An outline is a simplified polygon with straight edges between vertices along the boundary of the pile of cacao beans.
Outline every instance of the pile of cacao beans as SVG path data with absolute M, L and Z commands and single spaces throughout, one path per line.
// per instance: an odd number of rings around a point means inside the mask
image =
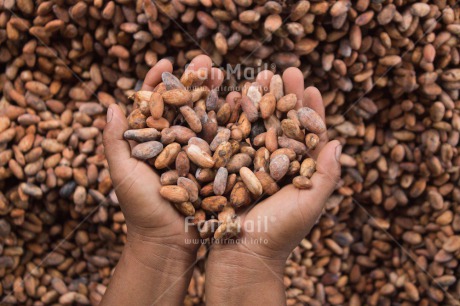
M 72 304 L 99 304 L 126 241 L 126 225 L 113 190 L 102 143 L 107 107 L 116 102 L 129 116 L 133 104 L 129 97 L 136 93 L 148 70 L 162 57 L 174 62 L 176 76 L 182 76 L 184 66 L 198 54 L 208 54 L 216 65 L 227 69 L 237 64 L 249 67 L 267 67 L 280 73 L 289 66 L 299 67 L 305 78 L 305 86 L 315 85 L 322 93 L 326 109 L 326 126 L 330 137 L 343 143 L 341 183 L 317 224 L 287 260 L 284 279 L 288 305 L 457 305 L 460 298 L 459 264 L 460 252 L 460 190 L 459 185 L 460 77 L 459 62 L 460 9 L 454 0 L 415 1 L 409 0 L 305 1 L 225 0 L 84 0 L 2 0 L 0 7 L 0 302 L 22 305 Z M 201 246 L 185 305 L 200 305 L 205 303 L 204 287 L 206 247 Z M 233 72 L 223 85 L 232 87 L 244 81 Z

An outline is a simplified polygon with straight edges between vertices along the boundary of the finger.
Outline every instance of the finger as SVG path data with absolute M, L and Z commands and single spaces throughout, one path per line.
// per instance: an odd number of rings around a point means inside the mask
M 282 77 L 285 91 L 284 95 L 293 93 L 297 96 L 297 100 L 296 109 L 298 109 L 303 106 L 302 103 L 304 87 L 304 81 L 303 76 L 301 72 L 298 68 L 291 67 L 286 69 Z
M 342 146 L 338 140 L 334 140 L 327 143 L 321 151 L 316 162 L 316 170 L 311 179 L 313 187 L 310 191 L 312 199 L 315 199 L 314 203 L 303 203 L 303 206 L 312 206 L 316 212 L 320 213 L 326 201 L 335 189 L 340 178 L 341 173 L 340 158 Z
M 186 71 L 192 70 L 190 71 L 196 71 L 200 69 L 200 68 L 204 68 L 208 70 L 210 70 L 212 66 L 212 61 L 210 57 L 206 55 L 198 55 L 191 61 L 189 65 L 187 65 Z
M 210 75 L 203 85 L 207 86 L 212 89 L 217 88 L 221 85 L 224 79 L 224 74 L 220 69 L 213 67 L 211 70 Z
M 128 123 L 125 116 L 117 104 L 113 104 L 109 106 L 107 113 L 107 123 L 104 129 L 103 136 L 104 149 L 111 173 L 116 174 L 129 173 L 136 162 L 131 156 L 130 144 L 123 138 L 123 134 L 128 128 Z
M 204 84 L 211 76 L 212 61 L 210 57 L 206 55 L 198 55 L 188 64 L 184 73 L 188 71 L 200 71 L 204 70 L 205 74 L 204 73 L 205 79 L 201 79 L 201 75 L 200 78 L 203 82 L 200 82 Z
M 339 141 L 335 140 L 328 142 L 321 152 L 316 163 L 316 171 L 311 178 L 313 188 L 311 189 L 298 190 L 298 194 L 293 202 L 287 202 L 290 208 L 298 208 L 302 213 L 304 221 L 303 226 L 313 225 L 322 211 L 327 200 L 335 189 L 340 178 L 341 171 L 340 158 L 342 147 Z M 290 186 L 295 189 L 291 184 Z M 291 189 L 286 192 L 292 191 Z
M 241 94 L 239 92 L 233 91 L 228 94 L 226 98 L 226 103 L 227 103 L 231 106 L 232 110 L 235 105 L 235 99 L 241 98 Z
M 325 120 L 325 108 L 324 106 L 322 97 L 320 91 L 315 87 L 311 86 L 307 88 L 306 88 L 303 93 L 303 106 L 306 106 L 314 110 L 320 115 L 324 122 Z
M 321 94 L 317 88 L 311 86 L 304 90 L 303 97 L 303 106 L 309 107 L 317 112 L 325 123 L 325 109 L 323 101 Z M 309 154 L 312 158 L 317 159 L 322 149 L 328 142 L 328 138 L 327 131 L 322 132 L 324 133 L 319 134 L 319 142 L 314 150 L 309 150 Z
M 260 84 L 263 87 L 264 91 L 264 92 L 268 92 L 271 79 L 273 76 L 274 75 L 272 71 L 268 70 L 264 70 L 259 73 L 256 78 L 256 82 Z
M 160 83 L 162 79 L 162 73 L 165 72 L 171 72 L 173 71 L 173 67 L 171 62 L 170 61 L 166 59 L 162 59 L 148 71 L 141 89 L 142 90 L 152 91 L 158 83 Z
M 212 61 L 210 57 L 205 55 L 198 55 L 191 61 L 189 65 L 187 65 L 186 71 L 192 71 L 205 70 L 206 72 L 206 76 L 209 77 L 210 75 L 211 70 L 212 66 Z

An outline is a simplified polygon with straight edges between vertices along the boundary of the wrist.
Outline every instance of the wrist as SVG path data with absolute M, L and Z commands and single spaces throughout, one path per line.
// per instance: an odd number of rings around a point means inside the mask
M 135 260 L 149 268 L 160 270 L 164 269 L 163 273 L 178 274 L 182 274 L 186 268 L 193 264 L 196 259 L 196 255 L 199 245 L 186 245 L 178 243 L 172 238 L 159 238 L 148 236 L 140 235 L 131 231 L 128 233 L 124 251 L 127 257 Z M 170 262 L 174 263 L 173 270 L 168 270 Z M 176 239 L 186 239 L 184 238 L 178 238 Z
M 173 252 L 174 256 L 181 257 L 178 259 L 187 259 L 194 261 L 200 244 L 198 232 L 195 227 L 185 226 L 170 226 L 151 228 L 140 227 L 131 223 L 127 222 L 127 240 L 126 245 L 137 251 L 135 252 L 147 253 L 147 258 L 151 251 L 152 252 L 161 254 Z
M 185 297 L 195 264 L 196 252 L 191 252 L 185 247 L 175 244 L 170 241 L 149 236 L 137 235 L 128 231 L 128 237 L 121 257 L 115 269 L 115 271 L 101 305 L 177 305 L 182 305 Z
M 285 263 L 285 259 L 276 259 L 265 257 L 232 247 L 228 248 L 224 245 L 211 250 L 206 267 L 206 282 L 207 302 L 211 305 L 217 304 L 223 305 L 246 304 L 255 301 L 262 302 L 259 304 L 272 305 L 282 305 L 286 302 L 283 278 Z
M 138 241 L 140 240 L 132 241 L 128 240 L 123 251 L 123 255 L 128 263 L 137 262 L 137 264 L 141 265 L 148 269 L 157 271 L 172 277 L 178 277 L 184 274 L 186 270 L 193 266 L 196 259 L 196 252 L 193 253 L 183 249 L 180 246 L 157 243 Z

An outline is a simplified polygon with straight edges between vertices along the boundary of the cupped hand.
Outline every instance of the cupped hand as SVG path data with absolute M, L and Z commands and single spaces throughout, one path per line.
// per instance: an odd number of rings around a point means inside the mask
M 228 295 L 220 295 L 218 287 L 223 287 L 225 282 L 239 283 L 240 286 L 250 286 L 251 282 L 259 284 L 270 280 L 272 275 L 280 278 L 269 285 L 274 288 L 281 283 L 282 288 L 282 272 L 284 268 L 285 261 L 291 252 L 309 232 L 321 214 L 327 200 L 335 188 L 341 173 L 339 159 L 341 152 L 341 144 L 337 141 L 328 141 L 327 131 L 319 135 L 320 141 L 315 150 L 308 152 L 316 161 L 316 171 L 311 178 L 312 188 L 303 190 L 297 189 L 291 184 L 286 186 L 270 197 L 259 203 L 255 202 L 239 213 L 237 212 L 241 226 L 241 233 L 236 243 L 231 242 L 215 244 L 211 247 L 207 265 L 206 291 L 212 293 L 209 297 L 211 301 L 216 302 L 222 297 Z M 296 108 L 307 106 L 313 109 L 325 120 L 325 109 L 320 92 L 314 87 L 304 88 L 303 74 L 296 68 L 289 68 L 284 72 L 283 77 L 285 94 L 295 93 L 298 100 Z M 269 85 L 273 73 L 269 71 L 263 71 L 258 76 L 256 81 L 265 87 Z M 239 94 L 233 92 L 230 97 L 237 98 Z M 267 295 L 267 301 L 272 298 Z
M 194 239 L 199 237 L 196 228 L 186 226 L 184 219 L 171 203 L 162 198 L 158 192 L 161 186 L 159 176 L 149 164 L 131 157 L 131 144 L 123 138 L 123 134 L 128 128 L 128 123 L 125 115 L 117 105 L 113 104 L 109 108 L 107 114 L 107 124 L 104 130 L 103 139 L 111 177 L 113 182 L 114 189 L 125 217 L 128 230 L 128 242 L 154 245 L 169 246 L 194 256 L 199 245 Z M 211 87 L 219 86 L 223 79 L 222 74 L 218 69 L 211 67 L 212 63 L 209 57 L 201 55 L 195 58 L 186 69 L 194 70 L 205 69 L 210 77 L 207 81 L 207 85 Z M 172 72 L 173 67 L 169 61 L 164 59 L 158 62 L 148 73 L 142 86 L 142 90 L 153 91 L 156 85 L 161 82 L 162 72 Z

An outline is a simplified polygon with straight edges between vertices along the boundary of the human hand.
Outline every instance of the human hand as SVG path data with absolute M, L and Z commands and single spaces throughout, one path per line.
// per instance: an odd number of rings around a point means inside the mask
M 115 303 L 125 305 L 129 303 L 140 304 L 181 304 L 188 285 L 199 245 L 197 240 L 199 236 L 195 227 L 185 227 L 184 217 L 177 211 L 173 205 L 160 196 L 159 191 L 161 186 L 159 175 L 147 164 L 132 157 L 130 143 L 123 139 L 123 134 L 128 128 L 128 123 L 124 113 L 117 105 L 113 104 L 109 108 L 107 114 L 107 124 L 104 130 L 103 138 L 105 151 L 114 188 L 127 223 L 127 243 L 121 260 L 111 281 L 108 292 L 104 297 L 104 302 L 111 305 Z M 216 68 L 211 68 L 212 63 L 210 58 L 202 55 L 195 58 L 186 69 L 195 70 L 204 69 L 210 77 L 205 84 L 212 87 L 220 86 L 224 75 Z M 148 72 L 143 85 L 142 90 L 152 91 L 157 84 L 161 82 L 161 76 L 163 72 L 172 72 L 172 64 L 167 60 L 161 60 Z M 125 293 L 131 295 L 128 299 Z
M 339 159 L 341 152 L 341 144 L 337 141 L 328 142 L 327 131 L 320 135 L 320 141 L 316 149 L 310 152 L 311 156 L 317 160 L 316 171 L 311 180 L 313 184 L 312 189 L 304 190 L 296 189 L 292 184 L 285 187 L 272 196 L 259 203 L 255 203 L 238 214 L 239 221 L 242 226 L 242 232 L 237 243 L 215 244 L 211 246 L 206 272 L 206 284 L 207 302 L 212 305 L 217 304 L 230 305 L 244 303 L 256 299 L 259 303 L 279 305 L 285 303 L 283 276 L 285 262 L 290 253 L 300 242 L 310 230 L 320 215 L 328 198 L 335 188 L 340 176 L 340 168 Z M 283 75 L 283 79 L 285 86 L 285 94 L 294 93 L 298 98 L 297 108 L 307 106 L 313 109 L 325 120 L 325 110 L 320 92 L 315 87 L 310 87 L 304 90 L 304 82 L 302 73 L 296 68 L 288 68 Z M 273 75 L 270 71 L 263 71 L 258 75 L 257 80 L 262 86 L 268 86 Z M 248 224 L 253 224 L 252 230 L 244 230 Z M 239 93 L 233 92 L 230 98 L 238 97 Z

